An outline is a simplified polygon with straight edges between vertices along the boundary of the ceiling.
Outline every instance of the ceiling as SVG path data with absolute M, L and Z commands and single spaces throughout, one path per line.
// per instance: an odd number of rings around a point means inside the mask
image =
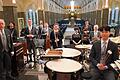
M 75 5 L 78 5 L 82 7 L 88 3 L 94 0 L 73 0 L 75 1 Z M 70 1 L 72 0 L 63 0 L 65 6 L 66 5 L 70 5 Z

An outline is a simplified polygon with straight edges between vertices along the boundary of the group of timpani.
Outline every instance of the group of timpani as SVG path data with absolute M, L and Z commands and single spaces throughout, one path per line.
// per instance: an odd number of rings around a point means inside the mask
M 50 76 L 49 79 L 49 80 L 53 80 L 52 77 L 52 72 L 55 72 L 56 74 L 56 80 L 71 80 L 71 77 L 72 73 L 78 72 L 78 71 L 82 69 L 82 64 L 78 61 L 73 58 L 75 58 L 80 56 L 81 55 L 81 51 L 77 50 L 78 49 L 66 48 L 57 48 L 57 50 L 62 50 L 62 54 L 60 55 L 54 55 L 56 54 L 51 55 L 47 54 L 47 51 L 46 54 L 42 57 L 49 57 L 47 58 L 52 57 L 56 57 L 54 56 L 59 57 L 57 56 L 61 57 L 58 59 L 54 59 L 49 61 L 44 65 L 49 69 L 50 73 L 50 75 L 48 72 L 48 76 Z M 89 49 L 93 46 L 91 45 L 78 45 L 74 47 L 77 47 L 75 48 L 85 49 Z

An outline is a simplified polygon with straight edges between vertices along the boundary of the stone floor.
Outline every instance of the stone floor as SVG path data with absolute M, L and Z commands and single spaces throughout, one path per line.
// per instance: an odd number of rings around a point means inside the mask
M 40 67 L 42 66 L 39 64 L 36 65 L 36 68 L 32 68 L 31 66 L 31 68 L 27 65 L 29 64 L 27 64 L 24 70 L 25 71 L 20 72 L 20 73 L 16 80 L 48 80 L 48 76 L 45 72 L 44 74 L 44 69 Z M 33 63 L 29 63 L 32 65 L 33 65 Z

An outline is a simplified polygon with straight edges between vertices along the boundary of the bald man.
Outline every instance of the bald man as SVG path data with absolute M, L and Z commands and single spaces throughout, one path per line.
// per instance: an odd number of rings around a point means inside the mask
M 90 31 L 90 39 L 93 43 L 94 42 L 100 39 L 100 32 L 98 30 L 99 26 L 98 25 L 94 25 L 94 31 Z
M 14 80 L 12 76 L 11 75 L 11 56 L 10 58 L 11 54 L 11 52 L 10 54 L 11 50 L 13 50 L 13 47 L 11 41 L 12 43 L 11 38 L 10 31 L 7 29 L 5 29 L 5 23 L 3 19 L 0 19 L 0 80 Z

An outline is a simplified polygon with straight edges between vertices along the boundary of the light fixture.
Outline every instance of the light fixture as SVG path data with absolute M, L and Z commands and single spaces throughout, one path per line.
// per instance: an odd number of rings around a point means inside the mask
M 118 8 L 120 7 L 115 7 L 116 10 L 120 9 Z
M 106 0 L 105 3 L 105 8 L 108 8 L 108 0 Z
M 32 12 L 32 9 L 29 9 L 29 12 Z
M 16 4 L 16 0 L 12 0 L 12 3 L 15 4 Z
M 71 13 L 71 16 L 74 16 L 74 13 Z
M 74 11 L 74 0 L 72 0 L 70 1 L 71 7 L 71 11 Z

